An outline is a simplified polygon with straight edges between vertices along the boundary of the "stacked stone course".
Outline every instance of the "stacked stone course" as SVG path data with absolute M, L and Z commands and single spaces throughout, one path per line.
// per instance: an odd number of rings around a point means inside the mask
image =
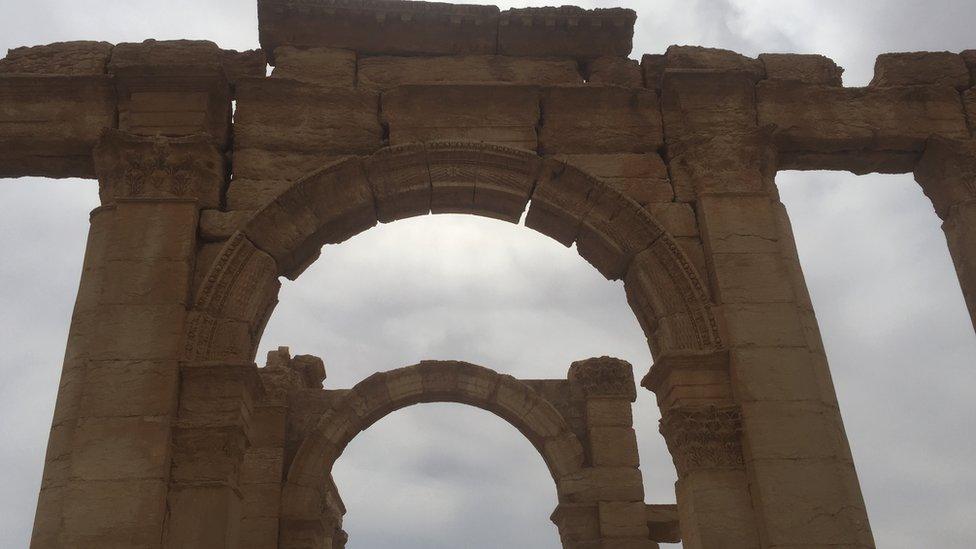
M 842 87 L 842 68 L 820 55 L 764 54 L 755 59 L 723 50 L 684 46 L 630 60 L 635 12 L 628 10 L 516 9 L 388 0 L 258 0 L 261 50 L 236 53 L 199 40 L 119 44 L 72 42 L 12 50 L 0 63 L 0 176 L 97 177 L 102 206 L 92 213 L 88 248 L 71 327 L 34 530 L 33 547 L 343 547 L 343 504 L 328 472 L 351 437 L 387 413 L 418 402 L 449 401 L 484 407 L 517 426 L 543 455 L 553 475 L 560 503 L 552 516 L 565 548 L 645 548 L 680 539 L 688 548 L 874 547 L 820 335 L 774 175 L 782 169 L 841 169 L 859 173 L 914 173 L 942 221 L 966 301 L 976 323 L 976 51 L 884 54 L 878 59 L 874 81 L 864 88 Z M 661 430 L 678 470 L 677 505 L 645 505 L 630 406 L 636 397 L 630 365 L 606 357 L 575 363 L 566 380 L 517 380 L 470 364 L 429 362 L 372 376 L 350 390 L 323 389 L 322 361 L 278 350 L 260 370 L 252 362 L 265 325 L 274 308 L 282 275 L 295 280 L 316 259 L 323 244 L 337 244 L 377 224 L 429 213 L 466 213 L 523 223 L 576 250 L 607 278 L 621 280 L 656 361 L 640 385 L 655 393 L 662 415 Z

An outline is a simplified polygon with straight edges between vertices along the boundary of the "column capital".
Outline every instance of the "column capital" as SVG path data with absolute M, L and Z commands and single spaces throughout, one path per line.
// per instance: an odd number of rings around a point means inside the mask
M 196 200 L 200 208 L 219 208 L 226 174 L 225 159 L 209 138 L 202 134 L 171 138 L 156 136 L 142 136 L 107 128 L 103 133 L 94 151 L 95 169 L 99 182 L 99 194 L 103 205 L 114 203 L 121 199 L 151 199 Z
M 612 398 L 625 399 L 631 402 L 636 401 L 636 388 L 633 375 L 633 368 L 628 362 L 610 357 L 600 357 L 574 362 L 569 369 L 568 378 L 570 382 L 579 386 L 587 398 Z
M 744 462 L 741 441 L 742 425 L 740 409 L 736 406 L 698 406 L 672 408 L 664 413 L 660 423 L 660 431 L 665 439 L 680 478 L 700 469 L 731 468 L 744 468 Z

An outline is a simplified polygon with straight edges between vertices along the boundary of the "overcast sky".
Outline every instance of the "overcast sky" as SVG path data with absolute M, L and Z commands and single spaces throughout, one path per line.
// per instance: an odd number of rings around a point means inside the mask
M 878 547 L 963 549 L 976 546 L 976 445 L 973 426 L 976 419 L 976 341 L 936 216 L 911 176 L 856 176 L 837 172 L 782 173 L 777 180 L 793 221 L 802 261 L 819 318 Z M 297 283 L 286 283 L 258 357 L 280 344 L 325 358 L 330 388 L 348 387 L 372 373 L 431 358 L 468 360 L 518 377 L 563 378 L 571 361 L 607 354 L 631 361 L 639 378 L 647 371 L 651 359 L 620 284 L 610 284 L 573 252 L 526 228 L 478 218 L 438 215 L 381 226 L 338 246 L 328 246 L 322 257 Z M 392 414 L 354 440 L 333 471 L 346 504 L 350 548 L 556 548 L 559 539 L 548 518 L 556 503 L 553 484 L 539 455 L 513 428 L 485 411 L 454 405 L 423 405 Z M 25 547 L 28 541 L 66 335 L 81 265 L 89 211 L 98 204 L 94 181 L 25 179 L 0 181 L 0 342 L 0 547 Z M 825 53 L 846 68 L 845 84 L 862 85 L 870 80 L 875 55 L 886 51 L 975 49 L 976 3 L 969 0 L 937 1 L 635 0 L 628 4 L 639 12 L 634 54 L 663 52 L 670 43 L 723 47 L 754 55 L 764 51 Z M 210 38 L 226 48 L 257 48 L 255 1 L 5 0 L 0 11 L 0 49 L 83 38 L 116 42 L 182 38 Z M 656 426 L 658 416 L 652 393 L 641 391 L 635 411 L 648 503 L 673 502 L 674 470 Z M 586 7 L 608 7 L 616 2 L 580 2 Z M 503 7 L 547 4 L 520 1 Z

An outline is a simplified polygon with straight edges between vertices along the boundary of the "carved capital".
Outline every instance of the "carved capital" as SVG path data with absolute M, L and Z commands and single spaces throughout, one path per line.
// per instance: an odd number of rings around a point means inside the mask
M 225 165 L 223 156 L 206 136 L 198 135 L 174 138 L 139 136 L 111 129 L 103 133 L 94 151 L 96 173 L 98 177 L 100 198 L 103 205 L 113 203 L 120 199 L 174 199 L 197 200 L 201 208 L 216 208 L 220 206 L 220 199 L 225 177 Z
M 570 367 L 568 377 L 569 381 L 579 386 L 588 398 L 617 398 L 626 399 L 631 402 L 636 401 L 636 388 L 633 375 L 633 368 L 628 362 L 610 357 L 601 357 L 575 362 Z
M 720 407 L 709 406 L 674 408 L 664 413 L 660 423 L 660 431 L 666 441 L 679 477 L 683 477 L 696 470 L 718 468 L 739 468 L 744 466 L 741 442 L 742 423 L 740 409 L 734 406 Z

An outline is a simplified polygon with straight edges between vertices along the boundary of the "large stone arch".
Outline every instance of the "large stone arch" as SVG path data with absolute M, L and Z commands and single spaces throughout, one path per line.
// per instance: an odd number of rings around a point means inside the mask
M 666 352 L 712 350 L 723 346 L 705 283 L 676 242 L 643 207 L 607 184 L 570 165 L 526 151 L 482 143 L 436 142 L 385 148 L 367 157 L 349 157 L 324 167 L 293 183 L 251 218 L 226 243 L 199 286 L 185 330 L 185 357 L 189 360 L 252 360 L 263 329 L 276 303 L 279 275 L 294 279 L 317 258 L 323 244 L 339 243 L 379 223 L 430 213 L 470 213 L 517 223 L 528 204 L 525 225 L 549 236 L 566 246 L 576 245 L 580 254 L 610 280 L 624 280 L 628 299 L 656 356 Z
M 514 426 L 540 453 L 554 479 L 560 501 L 564 500 L 560 481 L 578 473 L 584 466 L 584 448 L 561 414 L 551 404 L 523 382 L 481 366 L 454 361 L 425 361 L 415 365 L 372 375 L 358 384 L 337 400 L 305 436 L 286 474 L 281 503 L 281 538 L 283 547 L 290 547 L 294 540 L 305 539 L 318 529 L 325 512 L 332 467 L 350 441 L 378 420 L 400 409 L 420 403 L 447 402 L 466 404 L 491 412 Z

